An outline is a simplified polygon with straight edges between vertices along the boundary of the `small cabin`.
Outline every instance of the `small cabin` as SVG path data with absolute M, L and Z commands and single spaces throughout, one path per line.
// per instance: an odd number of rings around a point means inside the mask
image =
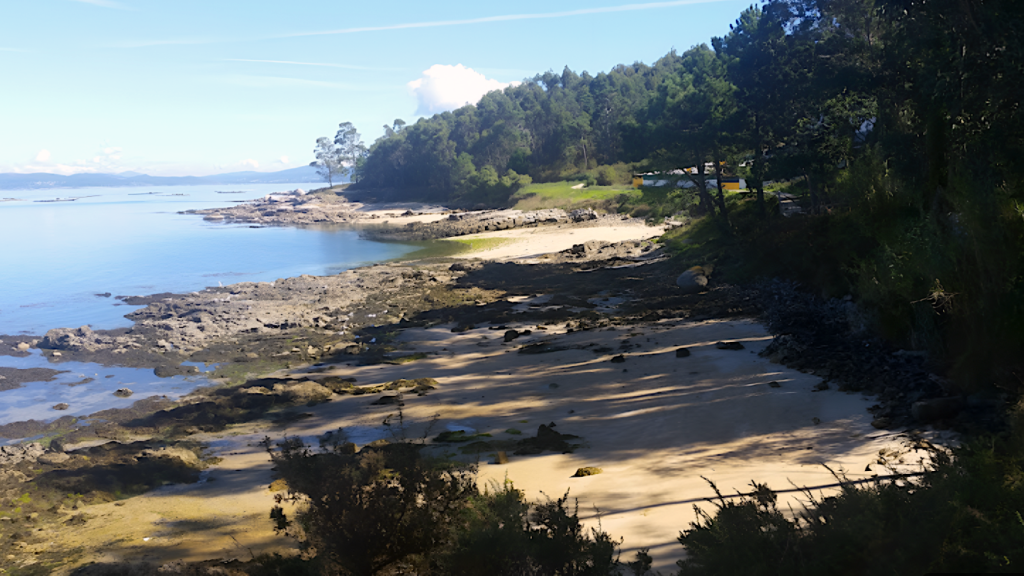
M 722 186 L 723 190 L 732 191 L 738 191 L 746 188 L 746 184 L 744 180 L 740 178 L 736 177 L 722 177 Z

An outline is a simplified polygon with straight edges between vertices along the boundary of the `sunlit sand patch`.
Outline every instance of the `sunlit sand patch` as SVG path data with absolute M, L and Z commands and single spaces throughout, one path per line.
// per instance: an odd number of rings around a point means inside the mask
M 372 406 L 375 395 L 337 397 L 330 403 L 298 409 L 311 415 L 274 431 L 264 424 L 248 424 L 209 438 L 212 449 L 225 459 L 212 470 L 208 484 L 134 498 L 117 508 L 110 504 L 97 507 L 100 523 L 117 523 L 106 530 L 82 532 L 74 542 L 103 546 L 105 537 L 138 543 L 143 535 L 158 534 L 157 517 L 181 522 L 213 517 L 234 519 L 226 525 L 187 524 L 195 531 L 174 541 L 148 541 L 146 553 L 195 557 L 248 558 L 230 536 L 257 553 L 289 548 L 290 544 L 274 535 L 266 515 L 272 505 L 270 462 L 259 442 L 265 435 L 298 437 L 315 447 L 318 436 L 342 427 L 359 446 L 380 438 L 428 439 L 446 430 L 491 434 L 494 441 L 509 442 L 534 434 L 540 424 L 556 423 L 556 431 L 578 435 L 581 448 L 570 454 L 512 455 L 508 464 L 495 465 L 493 453 L 479 453 L 481 487 L 509 478 L 533 500 L 558 497 L 569 490 L 586 522 L 622 539 L 625 560 L 639 547 L 650 548 L 664 574 L 683 553 L 675 538 L 695 519 L 694 504 L 710 510 L 705 499 L 714 495 L 705 478 L 715 482 L 724 493 L 748 492 L 753 479 L 780 491 L 781 507 L 799 509 L 806 497 L 793 486 L 821 487 L 815 491 L 834 491 L 835 479 L 824 464 L 855 479 L 887 472 L 877 464 L 880 450 L 905 449 L 898 435 L 870 427 L 869 400 L 858 394 L 812 390 L 821 379 L 775 365 L 755 354 L 771 340 L 762 327 L 748 320 L 695 323 L 675 321 L 605 330 L 566 333 L 565 325 L 548 326 L 538 336 L 571 348 L 543 354 L 521 354 L 516 351 L 527 339 L 503 342 L 504 331 L 480 328 L 453 335 L 449 326 L 406 330 L 398 337 L 405 350 L 429 353 L 425 359 L 406 365 L 349 366 L 343 363 L 328 366 L 318 375 L 356 377 L 359 386 L 374 386 L 402 378 L 433 377 L 440 384 L 424 396 L 404 395 L 404 427 L 396 426 L 397 406 Z M 898 468 L 914 470 L 923 454 L 907 453 Z M 573 478 L 578 467 L 602 467 L 602 474 Z M 744 343 L 743 350 L 722 350 L 715 345 L 723 341 Z M 118 544 L 107 554 L 137 552 L 141 549 Z M 690 349 L 690 357 L 675 357 L 679 346 Z M 641 345 L 622 352 L 619 345 L 626 341 Z M 625 354 L 625 363 L 609 362 L 617 354 Z M 520 330 L 537 326 L 523 323 L 512 327 Z M 593 348 L 612 349 L 598 355 Z M 392 426 L 382 425 L 390 414 Z

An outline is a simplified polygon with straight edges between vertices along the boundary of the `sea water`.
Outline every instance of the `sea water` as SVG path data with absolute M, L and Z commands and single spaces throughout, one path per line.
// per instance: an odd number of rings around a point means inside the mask
M 365 264 L 398 257 L 417 248 L 362 240 L 355 231 L 334 227 L 260 227 L 203 220 L 202 216 L 177 214 L 183 210 L 229 206 L 238 201 L 260 197 L 268 193 L 310 186 L 306 184 L 170 186 L 146 188 L 93 188 L 3 191 L 2 196 L 22 199 L 0 203 L 0 334 L 43 334 L 51 328 L 90 325 L 94 330 L 131 326 L 123 316 L 136 308 L 117 301 L 117 295 L 143 295 L 165 292 L 180 293 L 245 281 L 269 281 L 306 274 L 327 275 Z M 80 197 L 72 202 L 37 202 L 59 198 Z M 225 191 L 243 194 L 217 194 Z
M 122 304 L 115 296 L 191 292 L 208 287 L 247 281 L 271 281 L 303 274 L 328 275 L 369 263 L 395 258 L 417 249 L 412 246 L 379 243 L 361 239 L 356 232 L 338 227 L 253 227 L 249 225 L 205 221 L 201 216 L 180 214 L 184 210 L 230 206 L 234 203 L 296 188 L 309 188 L 309 184 L 253 184 L 245 185 L 222 185 L 26 190 L 3 190 L 0 196 L 19 199 L 0 203 L 0 334 L 42 335 L 51 328 L 88 325 L 97 330 L 131 326 L 124 315 L 139 307 Z M 202 376 L 159 379 L 149 370 L 104 367 L 85 363 L 51 364 L 35 352 L 28 358 L 0 357 L 0 366 L 25 368 L 46 366 L 71 371 L 54 382 L 28 384 L 23 388 L 0 392 L 0 424 L 27 419 L 51 420 L 65 414 L 82 415 L 107 408 L 131 405 L 133 401 L 153 395 L 176 397 L 206 383 Z M 127 400 L 112 396 L 113 390 L 128 387 L 137 393 Z M 87 384 L 70 388 L 65 381 L 81 380 L 79 374 L 94 378 Z M 72 404 L 67 412 L 53 411 L 51 405 L 61 402 Z M 74 201 L 40 202 L 59 198 L 78 198 Z

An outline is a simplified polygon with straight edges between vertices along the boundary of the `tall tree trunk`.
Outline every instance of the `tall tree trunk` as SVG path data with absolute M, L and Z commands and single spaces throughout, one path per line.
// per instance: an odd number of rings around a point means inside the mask
M 698 196 L 702 204 L 709 215 L 714 216 L 715 214 L 713 203 L 707 190 L 704 168 L 704 164 L 702 160 L 703 156 L 698 153 L 696 165 L 697 175 L 696 180 L 691 177 L 698 189 Z M 689 173 L 684 170 L 689 178 Z
M 754 125 L 755 123 L 755 148 L 754 169 L 752 172 L 756 194 L 756 203 L 759 214 L 762 218 L 766 217 L 767 213 L 764 195 L 763 181 L 764 173 L 764 166 L 763 143 L 761 142 L 759 120 L 755 114 Z
M 819 213 L 819 201 L 816 186 L 816 180 L 812 180 L 807 172 L 805 170 L 804 174 L 808 187 L 811 203 L 811 212 L 815 215 Z
M 717 188 L 717 201 L 720 213 L 728 219 L 728 210 L 724 198 L 724 194 L 722 182 L 722 173 L 721 169 L 720 152 L 717 151 L 713 154 Z

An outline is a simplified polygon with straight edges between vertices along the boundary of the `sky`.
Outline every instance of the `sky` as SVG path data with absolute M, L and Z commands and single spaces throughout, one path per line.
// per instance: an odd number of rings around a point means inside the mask
M 483 94 L 548 70 L 599 73 L 621 63 L 652 63 L 672 49 L 682 51 L 726 33 L 741 11 L 757 0 L 679 0 L 629 4 L 623 0 L 482 2 L 365 1 L 343 0 L 289 2 L 254 0 L 31 0 L 0 3 L 0 173 L 140 172 L 155 175 L 203 175 L 244 170 L 273 171 L 309 164 L 317 137 L 334 135 L 340 122 L 352 122 L 369 145 L 397 118 L 413 124 L 418 118 L 478 101 Z

